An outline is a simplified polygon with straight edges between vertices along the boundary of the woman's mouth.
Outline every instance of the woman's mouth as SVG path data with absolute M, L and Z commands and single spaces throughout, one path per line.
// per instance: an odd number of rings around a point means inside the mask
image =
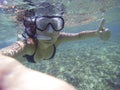
M 48 36 L 41 35 L 37 35 L 37 39 L 40 40 L 51 40 L 52 38 Z

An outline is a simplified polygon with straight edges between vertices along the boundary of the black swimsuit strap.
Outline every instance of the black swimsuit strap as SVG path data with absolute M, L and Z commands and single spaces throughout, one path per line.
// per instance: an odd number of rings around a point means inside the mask
M 36 63 L 34 59 L 34 56 L 37 50 L 38 44 L 37 42 L 34 53 L 31 55 L 26 54 L 22 57 L 24 57 L 29 61 L 27 62 Z M 52 59 L 55 55 L 56 51 L 56 47 L 53 43 L 54 50 L 52 56 L 48 59 Z
M 56 47 L 53 43 L 54 50 L 52 56 L 48 59 L 52 59 L 55 55 L 56 51 Z
M 22 57 L 24 57 L 29 61 L 27 62 L 36 63 L 34 59 L 34 56 L 37 50 L 38 44 L 38 42 L 36 40 L 37 43 L 36 44 L 34 53 L 31 55 L 26 54 Z

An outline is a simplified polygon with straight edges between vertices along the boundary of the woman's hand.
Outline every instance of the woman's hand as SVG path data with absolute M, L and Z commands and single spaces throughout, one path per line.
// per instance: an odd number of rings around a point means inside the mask
M 105 19 L 103 17 L 99 27 L 97 31 L 97 33 L 100 39 L 104 41 L 108 40 L 111 36 L 111 33 L 109 29 L 104 27 L 105 21 Z

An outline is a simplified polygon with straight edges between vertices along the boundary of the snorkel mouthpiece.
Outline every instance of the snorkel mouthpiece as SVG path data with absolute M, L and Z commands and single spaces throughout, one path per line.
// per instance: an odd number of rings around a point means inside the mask
M 48 36 L 41 35 L 37 35 L 37 39 L 40 40 L 51 40 L 52 38 Z

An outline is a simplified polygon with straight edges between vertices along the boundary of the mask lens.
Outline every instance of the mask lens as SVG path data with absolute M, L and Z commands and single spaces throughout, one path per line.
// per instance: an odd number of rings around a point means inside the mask
M 44 31 L 46 28 L 48 24 L 48 19 L 43 17 L 39 17 L 41 18 L 36 18 L 36 28 L 39 30 Z
M 61 18 L 55 17 L 57 18 L 52 18 L 51 22 L 52 26 L 54 29 L 54 30 L 59 31 L 63 29 L 64 27 L 64 20 Z
M 40 18 L 36 18 L 36 28 L 41 31 L 44 31 L 50 23 L 50 25 L 51 25 L 54 30 L 59 31 L 63 29 L 64 27 L 64 22 L 63 18 L 59 17 L 38 17 Z

